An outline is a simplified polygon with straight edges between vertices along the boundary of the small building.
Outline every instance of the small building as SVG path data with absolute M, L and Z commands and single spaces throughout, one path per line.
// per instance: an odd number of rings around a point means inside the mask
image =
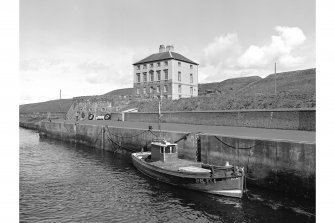
M 165 46 L 160 44 L 159 52 L 151 55 L 133 64 L 134 72 L 134 96 L 140 98 L 154 98 L 173 99 L 186 98 L 198 96 L 198 63 L 191 60 L 178 53 L 174 52 L 174 47 L 171 45 Z

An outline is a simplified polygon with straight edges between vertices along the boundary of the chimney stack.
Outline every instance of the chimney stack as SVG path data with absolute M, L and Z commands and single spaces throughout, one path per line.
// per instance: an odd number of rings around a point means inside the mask
M 164 45 L 160 45 L 159 48 L 159 53 L 165 52 L 165 46 Z
M 167 51 L 175 52 L 174 51 L 174 46 L 172 45 L 167 45 L 166 50 Z

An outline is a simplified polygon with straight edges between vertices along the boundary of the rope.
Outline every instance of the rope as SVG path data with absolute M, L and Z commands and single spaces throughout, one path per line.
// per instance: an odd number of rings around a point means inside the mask
M 186 134 L 179 139 L 174 142 L 175 143 L 177 143 L 182 140 L 186 140 L 187 139 L 187 135 L 188 136 L 192 133 L 188 133 Z
M 107 138 L 111 143 L 112 141 L 113 148 L 116 148 L 114 147 L 115 145 L 119 147 L 113 151 L 115 152 L 120 148 L 122 148 L 128 151 L 133 151 L 133 152 L 135 151 L 136 153 L 137 149 L 133 149 L 127 148 L 123 146 L 118 144 L 118 143 L 114 141 L 110 135 L 116 136 L 113 134 L 111 134 L 107 126 L 108 132 Z M 146 131 L 142 132 L 141 134 L 145 132 L 148 132 Z M 140 149 L 140 148 L 141 147 L 137 148 Z
M 187 135 L 188 136 L 191 134 L 200 134 L 203 132 L 189 132 L 191 133 L 186 133 L 186 134 L 176 141 L 173 143 L 177 143 L 182 140 L 186 140 L 187 139 Z
M 260 142 L 250 147 L 242 147 L 238 148 L 234 146 L 232 146 L 226 143 L 221 140 L 216 136 L 214 136 L 215 138 L 223 144 L 227 146 L 228 147 L 235 149 L 239 149 L 244 150 L 251 149 L 262 143 L 264 142 Z
M 94 144 L 98 141 L 99 137 L 103 130 L 102 127 L 98 135 L 97 136 L 97 137 L 94 143 L 92 144 Z
M 146 130 L 141 132 L 141 133 L 135 135 L 129 136 L 124 136 L 116 135 L 110 132 L 108 126 L 106 126 L 108 133 L 113 136 L 121 138 L 131 138 L 136 137 L 146 132 L 150 131 L 151 130 Z
M 151 130 L 148 130 L 151 134 L 158 138 L 158 135 L 154 134 Z

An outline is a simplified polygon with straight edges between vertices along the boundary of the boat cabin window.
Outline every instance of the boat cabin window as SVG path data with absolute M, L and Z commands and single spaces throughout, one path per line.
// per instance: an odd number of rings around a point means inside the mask
M 176 153 L 176 148 L 173 144 L 173 146 L 160 147 L 160 153 Z
M 165 148 L 165 153 L 170 153 L 170 147 L 168 146 L 166 147 Z

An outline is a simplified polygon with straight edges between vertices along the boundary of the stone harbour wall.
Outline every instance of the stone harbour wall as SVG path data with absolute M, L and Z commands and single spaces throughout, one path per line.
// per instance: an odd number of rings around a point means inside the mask
M 295 130 L 312 131 L 316 130 L 316 109 L 274 109 L 272 110 L 252 110 L 230 111 L 193 111 L 189 112 L 185 111 L 179 112 L 162 112 L 161 121 L 167 123 L 173 123 L 203 125 L 231 126 L 244 127 L 279 129 Z M 136 122 L 157 122 L 158 118 L 158 113 L 151 113 L 133 112 L 131 113 L 125 113 L 125 121 Z
M 316 147 L 315 143 L 306 143 L 248 139 L 182 132 L 162 131 L 161 136 L 172 142 L 178 142 L 179 149 L 178 154 L 180 158 L 202 162 L 210 164 L 223 165 L 227 161 L 235 165 L 244 166 L 247 176 L 247 185 L 249 183 L 273 190 L 279 191 L 311 199 L 315 199 L 315 167 Z M 58 121 L 48 122 L 42 121 L 40 127 L 40 136 L 52 138 L 73 143 L 83 144 L 88 146 L 120 153 L 129 154 L 132 152 L 144 150 L 150 150 L 150 143 L 159 133 L 156 131 L 151 132 L 146 129 L 140 129 L 118 128 L 112 126 L 69 123 Z M 235 147 L 235 149 L 225 146 L 222 142 Z

